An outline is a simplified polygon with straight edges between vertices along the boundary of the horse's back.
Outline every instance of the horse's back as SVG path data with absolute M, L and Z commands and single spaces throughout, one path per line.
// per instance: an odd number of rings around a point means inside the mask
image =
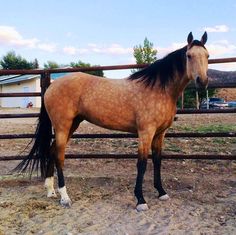
M 91 123 L 111 129 L 117 129 L 127 131 L 134 131 L 135 122 L 134 111 L 133 109 L 129 89 L 131 92 L 130 82 L 126 79 L 109 79 L 95 76 L 83 73 L 74 73 L 57 80 L 52 83 L 45 94 L 45 105 L 52 122 L 60 122 L 57 120 L 60 113 L 63 113 L 63 118 L 72 119 L 77 116 L 81 116 L 86 120 L 90 121 Z

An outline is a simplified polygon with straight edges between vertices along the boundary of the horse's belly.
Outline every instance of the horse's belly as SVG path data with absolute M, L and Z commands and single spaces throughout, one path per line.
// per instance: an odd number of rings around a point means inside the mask
M 94 108 L 93 110 L 86 110 L 83 114 L 86 120 L 94 124 L 108 129 L 124 131 L 129 132 L 136 132 L 135 119 L 131 113 L 127 112 L 129 111 L 125 112 L 121 110 L 115 110 L 117 109 L 112 110 L 102 109 L 98 109 Z
M 102 122 L 99 120 L 88 120 L 89 122 L 101 127 L 112 130 L 114 130 L 126 132 L 136 133 L 137 131 L 135 127 L 136 126 L 133 126 L 129 124 L 124 123 L 120 124 L 121 123 L 107 122 Z

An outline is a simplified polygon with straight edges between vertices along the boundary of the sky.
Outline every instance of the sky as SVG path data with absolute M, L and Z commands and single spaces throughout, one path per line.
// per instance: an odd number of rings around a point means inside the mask
M 66 65 L 72 62 L 82 61 L 94 65 L 111 65 L 132 64 L 136 62 L 133 56 L 133 47 L 143 43 L 145 37 L 153 43 L 158 52 L 156 57 L 161 58 L 170 52 L 186 45 L 187 36 L 191 30 L 195 39 L 200 39 L 205 30 L 208 34 L 208 40 L 206 46 L 210 54 L 210 58 L 217 58 L 236 57 L 236 0 L 219 1 L 215 0 L 144 0 L 121 0 L 117 1 L 111 0 L 30 0 L 0 0 L 1 11 L 0 18 L 0 60 L 8 52 L 12 50 L 28 60 L 33 60 L 37 58 L 41 67 L 48 61 L 52 61 Z M 210 65 L 211 68 L 225 70 L 236 70 L 236 63 Z M 119 77 L 126 76 L 127 71 L 111 71 L 104 74 L 109 77 Z

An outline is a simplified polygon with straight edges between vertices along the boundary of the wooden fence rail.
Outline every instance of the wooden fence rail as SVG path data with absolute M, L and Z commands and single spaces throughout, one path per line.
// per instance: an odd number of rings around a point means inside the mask
M 182 132 L 177 133 L 166 133 L 165 137 L 168 138 L 200 138 L 219 137 L 236 137 L 236 133 L 234 132 L 209 132 L 205 133 L 187 132 Z M 134 138 L 138 138 L 137 134 L 123 133 L 114 133 L 110 134 L 73 134 L 71 138 L 74 139 L 96 139 L 94 138 L 103 139 L 115 139 Z M 24 139 L 35 138 L 35 134 L 0 134 L 0 139 Z M 52 137 L 54 138 L 54 134 Z
M 195 160 L 236 160 L 236 155 L 232 154 L 233 155 L 224 155 L 206 154 L 208 155 L 200 154 L 183 154 L 185 155 L 179 154 L 163 154 L 163 160 L 167 159 L 171 160 L 175 159 L 175 160 L 179 159 L 183 159 L 190 160 L 190 159 Z M 86 154 L 81 153 L 77 154 L 67 154 L 65 155 L 66 159 L 137 159 L 138 155 L 136 154 Z M 0 161 L 9 161 L 18 160 L 22 160 L 27 156 L 21 155 L 19 156 L 4 156 L 0 157 Z M 151 158 L 151 155 L 148 157 Z

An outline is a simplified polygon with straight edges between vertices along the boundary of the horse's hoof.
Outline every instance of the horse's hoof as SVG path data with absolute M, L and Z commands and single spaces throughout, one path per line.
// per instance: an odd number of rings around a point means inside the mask
M 169 200 L 171 198 L 167 195 L 169 194 L 166 194 L 161 196 L 160 195 L 159 200 L 164 201 Z
M 60 201 L 60 205 L 65 208 L 70 208 L 72 204 L 71 200 L 70 199 L 64 200 L 66 199 L 61 199 Z
M 47 193 L 47 197 L 50 198 L 56 198 L 57 196 L 57 195 L 55 191 L 51 191 Z
M 144 204 L 139 204 L 136 206 L 136 210 L 139 212 L 148 210 L 149 209 L 147 204 L 146 203 Z

